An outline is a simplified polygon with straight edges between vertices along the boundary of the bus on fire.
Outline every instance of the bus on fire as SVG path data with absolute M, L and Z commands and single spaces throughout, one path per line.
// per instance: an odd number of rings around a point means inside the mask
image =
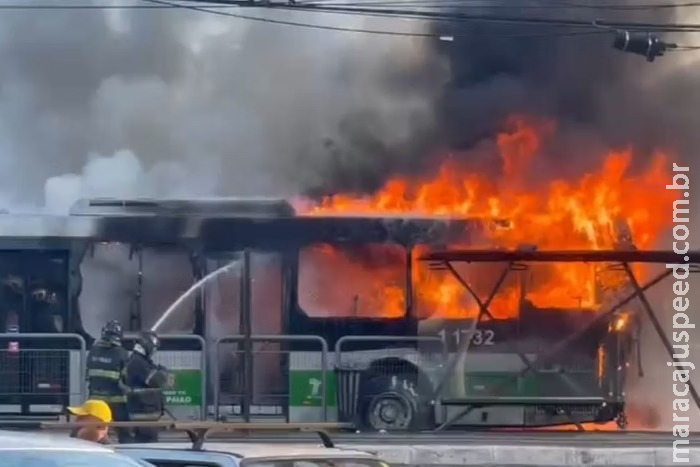
M 1 415 L 54 416 L 80 394 L 84 376 L 79 374 L 79 340 L 65 336 L 55 342 L 21 337 L 27 333 L 79 334 L 89 347 L 105 321 L 117 318 L 127 330 L 149 329 L 187 288 L 213 271 L 234 262 L 227 272 L 216 276 L 174 311 L 157 331 L 165 336 L 158 360 L 174 371 L 176 384 L 167 397 L 169 409 L 179 417 L 219 416 L 307 421 L 350 421 L 366 429 L 407 430 L 433 428 L 452 416 L 458 426 L 537 426 L 569 423 L 574 412 L 578 422 L 605 422 L 622 417 L 624 404 L 595 404 L 581 400 L 599 398 L 621 380 L 617 368 L 628 361 L 634 328 L 617 319 L 586 334 L 575 347 L 538 373 L 515 378 L 513 384 L 504 384 L 524 367 L 512 343 L 528 355 L 537 355 L 569 331 L 591 321 L 606 292 L 586 290 L 574 297 L 566 310 L 542 307 L 544 286 L 558 293 L 555 271 L 546 266 L 520 265 L 505 281 L 489 306 L 492 317 L 473 327 L 480 306 L 454 274 L 432 270 L 417 257 L 430 248 L 483 241 L 492 228 L 507 228 L 506 223 L 464 219 L 308 216 L 298 214 L 289 202 L 274 200 L 218 200 L 181 201 L 96 199 L 77 202 L 68 217 L 0 214 L 0 272 L 3 304 L 0 308 L 1 360 L 13 376 L 0 378 Z M 459 271 L 477 296 L 487 297 L 502 272 L 498 265 L 480 265 Z M 453 407 L 439 407 L 441 398 L 477 399 L 498 394 L 511 401 L 500 406 L 478 404 L 455 419 Z M 234 335 L 271 336 L 257 339 L 248 347 L 240 339 L 216 346 L 218 339 Z M 564 411 L 535 402 L 555 397 L 572 398 Z M 455 360 L 461 353 L 452 375 L 445 378 L 446 362 Z M 167 339 L 168 334 L 200 336 L 189 339 Z M 321 339 L 329 350 L 323 369 Z M 559 378 L 564 367 L 569 383 Z M 513 398 L 531 402 L 516 405 Z M 207 343 L 204 355 L 200 338 Z

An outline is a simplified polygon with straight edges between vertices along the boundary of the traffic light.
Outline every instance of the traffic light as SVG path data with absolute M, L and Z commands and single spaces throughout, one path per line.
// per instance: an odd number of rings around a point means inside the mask
M 663 56 L 666 50 L 676 45 L 666 43 L 660 40 L 654 35 L 650 33 L 634 32 L 624 30 L 617 31 L 613 45 L 613 47 L 624 52 L 645 56 L 648 62 L 653 62 L 656 57 Z

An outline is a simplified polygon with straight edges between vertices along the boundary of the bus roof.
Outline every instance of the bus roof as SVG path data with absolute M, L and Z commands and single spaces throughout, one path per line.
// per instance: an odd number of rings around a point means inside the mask
M 205 198 L 185 200 L 181 199 L 151 199 L 143 198 L 131 199 L 97 198 L 95 199 L 81 199 L 74 203 L 70 210 L 70 215 L 81 216 L 165 216 L 206 217 L 293 217 L 296 213 L 294 208 L 287 200 L 271 198 Z
M 290 203 L 282 200 L 248 199 L 195 200 L 104 200 L 83 200 L 75 204 L 70 215 L 61 216 L 41 214 L 0 214 L 0 237 L 5 247 L 20 248 L 28 242 L 36 247 L 49 248 L 75 240 L 128 243 L 155 246 L 179 245 L 188 242 L 199 245 L 206 250 L 229 251 L 242 248 L 279 248 L 291 245 L 331 242 L 360 243 L 381 243 L 388 242 L 409 245 L 419 243 L 444 244 L 457 239 L 463 240 L 475 231 L 484 228 L 483 220 L 468 219 L 397 217 L 297 216 Z

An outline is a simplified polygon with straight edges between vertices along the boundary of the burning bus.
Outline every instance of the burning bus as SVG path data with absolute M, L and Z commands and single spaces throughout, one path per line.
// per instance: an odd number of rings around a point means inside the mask
M 4 281 L 2 319 L 7 343 L 2 368 L 18 376 L 1 380 L 8 398 L 5 413 L 43 415 L 59 411 L 80 394 L 79 349 L 70 335 L 77 334 L 89 345 L 104 320 L 118 318 L 132 331 L 152 327 L 166 308 L 191 284 L 232 261 L 240 265 L 216 278 L 163 324 L 163 348 L 157 358 L 175 372 L 176 386 L 168 396 L 169 408 L 179 416 L 278 417 L 293 421 L 346 420 L 371 429 L 405 430 L 434 428 L 449 416 L 449 410 L 435 411 L 435 401 L 455 397 L 480 399 L 523 368 L 518 355 L 508 345 L 516 341 L 528 355 L 542 352 L 562 335 L 589 322 L 596 313 L 586 301 L 566 310 L 536 306 L 528 292 L 535 274 L 550 272 L 538 267 L 508 267 L 515 273 L 509 280 L 498 280 L 497 267 L 477 266 L 460 272 L 475 288 L 462 290 L 458 309 L 436 310 L 429 297 L 460 284 L 417 260 L 422 253 L 445 245 L 477 242 L 497 229 L 510 229 L 506 221 L 435 218 L 300 216 L 287 201 L 261 200 L 178 201 L 97 199 L 78 202 L 69 217 L 0 215 L 1 250 Z M 574 352 L 565 353 L 535 376 L 517 378 L 506 390 L 507 405 L 476 409 L 460 419 L 458 425 L 495 426 L 536 426 L 568 423 L 574 410 L 578 421 L 607 421 L 620 416 L 623 405 L 600 404 L 602 391 L 613 390 L 620 397 L 624 382 L 617 368 L 629 362 L 635 329 L 621 313 L 582 336 Z M 479 300 L 496 281 L 504 291 L 491 301 L 489 318 L 475 328 Z M 544 400 L 581 398 L 566 405 L 567 412 L 550 411 Z M 451 368 L 449 386 L 440 381 L 449 361 L 458 359 L 460 367 Z M 512 400 L 525 397 L 543 400 L 542 406 L 513 404 Z M 61 336 L 56 342 L 30 338 L 33 332 Z M 429 290 L 421 289 L 420 277 L 433 277 Z M 168 339 L 173 334 L 199 336 L 192 339 Z M 218 345 L 216 341 L 230 335 L 238 337 Z M 564 383 L 554 377 L 566 370 Z M 248 349 L 243 335 L 254 339 Z
M 640 171 L 632 173 L 630 151 L 609 154 L 602 167 L 573 182 L 556 180 L 542 184 L 528 175 L 527 165 L 540 146 L 537 132 L 522 124 L 496 140 L 503 167 L 501 179 L 489 178 L 447 162 L 429 179 L 394 178 L 370 196 L 335 195 L 306 206 L 282 200 L 203 200 L 95 199 L 78 202 L 68 216 L 0 214 L 0 267 L 3 289 L 0 325 L 4 327 L 0 388 L 5 414 L 54 414 L 80 394 L 84 382 L 79 370 L 81 340 L 89 345 L 105 321 L 118 318 L 131 331 L 150 328 L 191 285 L 225 266 L 228 271 L 212 278 L 168 316 L 158 331 L 167 335 L 158 358 L 175 373 L 176 386 L 166 397 L 170 411 L 180 417 L 214 416 L 308 421 L 341 420 L 374 430 L 417 430 L 449 425 L 499 427 L 543 426 L 616 420 L 623 427 L 626 376 L 639 342 L 637 314 L 633 304 L 610 315 L 603 311 L 630 290 L 629 276 L 604 262 L 585 264 L 520 261 L 442 263 L 439 270 L 420 258 L 447 247 L 518 251 L 547 250 L 627 251 L 651 248 L 668 223 L 667 163 L 661 155 Z M 548 361 L 532 363 L 537 371 L 524 374 L 525 367 L 573 330 L 577 340 Z M 55 333 L 57 339 L 33 338 L 30 333 Z M 632 266 L 634 272 L 644 275 L 644 267 Z

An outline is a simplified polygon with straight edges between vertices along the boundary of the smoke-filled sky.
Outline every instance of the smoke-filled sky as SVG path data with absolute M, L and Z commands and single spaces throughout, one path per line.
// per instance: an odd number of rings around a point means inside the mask
M 190 10 L 3 10 L 0 15 L 0 199 L 10 207 L 42 204 L 45 196 L 54 210 L 64 209 L 76 196 L 141 195 L 182 196 L 209 195 L 286 195 L 324 190 L 373 189 L 393 172 L 422 170 L 433 165 L 439 148 L 450 146 L 468 148 L 491 136 L 506 115 L 517 110 L 554 116 L 561 122 L 560 157 L 587 158 L 586 147 L 633 141 L 645 147 L 675 144 L 682 153 L 689 154 L 698 120 L 700 93 L 694 92 L 698 68 L 688 64 L 689 54 L 671 54 L 654 63 L 612 50 L 611 37 L 519 40 L 492 37 L 523 30 L 475 30 L 468 24 L 460 24 L 461 33 L 475 31 L 473 36 L 445 43 L 430 39 L 382 36 L 306 29 L 253 22 Z M 396 20 L 297 13 L 293 20 L 327 24 L 407 31 L 444 31 L 444 26 Z M 643 19 L 664 20 L 676 13 L 646 15 Z M 288 12 L 270 12 L 269 17 L 289 19 Z M 603 14 L 587 11 L 589 18 Z M 692 42 L 692 35 L 677 39 Z

